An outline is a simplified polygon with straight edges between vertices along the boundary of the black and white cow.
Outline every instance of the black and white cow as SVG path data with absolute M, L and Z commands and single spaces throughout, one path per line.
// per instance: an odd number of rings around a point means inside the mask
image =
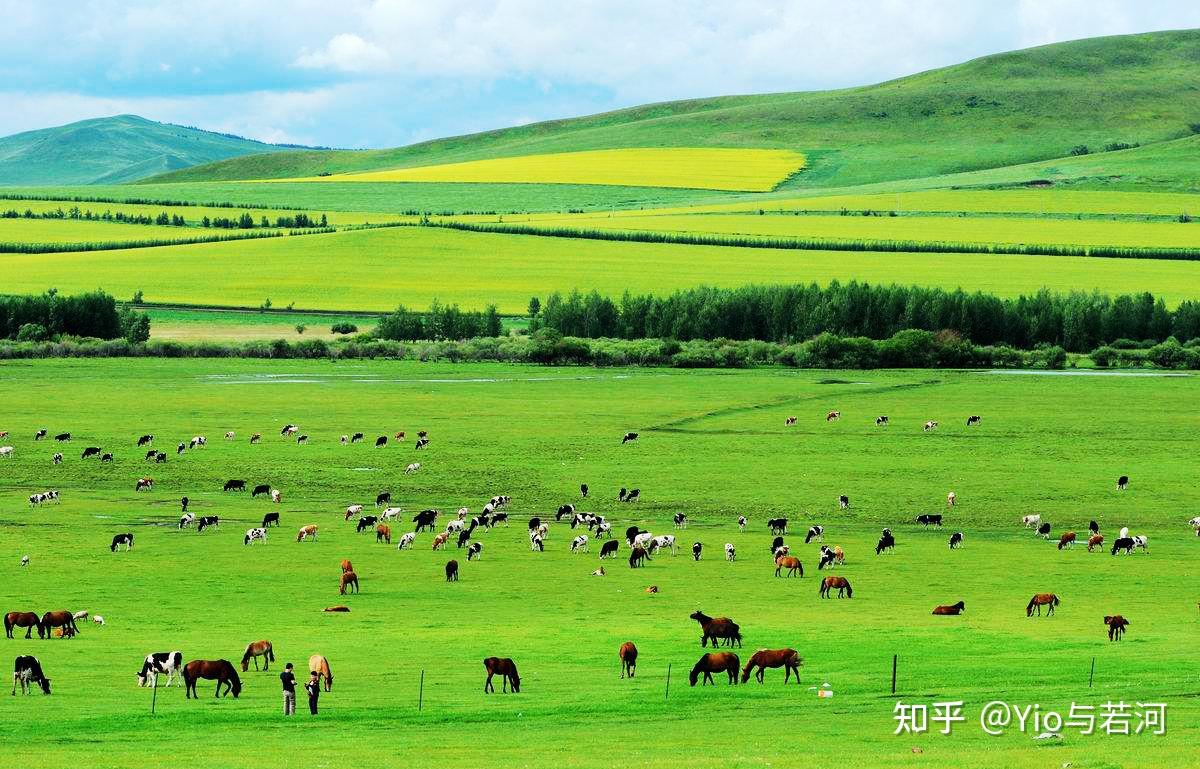
M 369 516 L 361 516 L 358 520 L 356 527 L 356 533 L 360 533 L 365 530 L 369 530 L 374 528 L 378 522 L 378 517 L 371 515 Z
M 818 569 L 821 570 L 834 564 L 836 557 L 834 551 L 826 545 L 821 545 L 819 552 L 819 556 Z
M 198 534 L 208 527 L 219 527 L 219 516 L 203 516 L 198 519 L 197 528 Z
M 767 525 L 769 529 L 773 534 L 780 535 L 786 533 L 788 522 L 788 518 L 777 518 L 768 520 Z
M 812 525 L 808 531 L 805 540 L 805 544 L 809 544 L 813 539 L 817 539 L 818 541 L 823 542 L 823 526 L 819 525 Z
M 949 542 L 949 549 L 958 549 L 962 544 L 964 537 L 963 532 L 954 532 L 951 536 Z
M 195 523 L 196 519 L 195 515 L 191 513 L 184 513 L 180 518 L 178 527 L 181 529 L 191 525 Z
M 570 547 L 572 553 L 585 552 L 589 552 L 589 539 L 587 535 L 578 535 L 572 539 Z
M 1050 522 L 1044 522 L 1039 526 L 1036 533 L 1044 539 L 1049 539 L 1051 532 L 1052 528 Z
M 560 506 L 556 514 L 555 519 L 557 521 L 561 521 L 565 518 L 574 516 L 575 512 L 575 506 L 572 504 L 565 504 Z
M 55 453 L 52 458 L 53 465 L 60 465 L 63 461 L 63 453 Z
M 682 513 L 676 513 L 673 517 L 673 522 L 676 529 L 686 529 L 688 520 L 686 515 Z
M 838 500 L 840 509 L 844 510 L 850 508 L 850 501 L 848 495 L 840 495 Z
M 121 545 L 125 546 L 126 552 L 132 549 L 134 542 L 134 535 L 131 533 L 122 533 L 113 537 L 110 548 L 111 552 L 116 552 Z
M 36 657 L 29 655 L 21 655 L 15 658 L 13 681 L 13 690 L 11 694 L 15 695 L 18 682 L 24 695 L 30 694 L 31 684 L 39 684 L 45 696 L 51 694 L 50 680 L 45 676 L 39 661 Z
M 259 541 L 266 543 L 268 538 L 267 529 L 262 527 L 247 529 L 244 539 L 244 545 L 248 545 L 254 542 Z
M 942 514 L 922 514 L 917 517 L 916 521 L 926 527 L 932 525 L 941 526 L 943 521 L 942 520 Z
M 139 687 L 156 687 L 158 674 L 167 674 L 166 686 L 183 684 L 182 678 L 183 656 L 179 650 L 171 652 L 157 652 L 146 655 L 143 665 L 137 676 Z
M 472 542 L 467 549 L 467 561 L 477 560 L 481 557 L 481 553 L 483 545 L 479 542 Z
M 386 447 L 388 441 L 387 436 L 379 436 L 375 443 L 375 447 L 378 448 L 382 447 Z
M 352 435 L 350 439 L 350 443 L 356 443 L 360 442 L 364 440 L 364 434 L 361 432 L 357 432 Z
M 692 551 L 693 557 L 695 561 L 699 561 L 702 555 L 703 547 L 702 543 L 698 542 L 695 542 L 692 547 Z
M 1114 542 L 1111 548 L 1111 555 L 1116 555 L 1120 551 L 1124 551 L 1127 555 L 1132 553 L 1136 541 L 1131 537 L 1119 537 Z
M 894 550 L 896 542 L 889 528 L 885 528 L 882 532 L 880 540 L 877 544 L 876 553 L 878 555 L 887 550 Z
M 586 499 L 588 494 L 589 489 L 588 484 L 584 483 L 580 485 L 580 490 L 582 497 Z
M 434 524 L 439 514 L 438 510 L 432 509 L 427 509 L 420 512 L 412 519 L 415 526 L 415 531 L 420 532 L 427 527 L 431 533 L 434 529 Z
M 81 455 L 81 459 L 86 459 L 92 456 L 99 456 L 102 451 L 100 447 L 90 446 L 85 448 Z
M 736 562 L 736 551 L 733 543 L 725 543 L 724 547 L 726 555 L 726 560 L 730 562 Z
M 744 533 L 747 525 L 748 521 L 747 517 L 743 515 L 739 515 L 737 522 L 740 531 Z
M 419 437 L 414 446 L 415 450 L 419 450 L 425 448 L 429 443 L 429 439 L 426 437 Z
M 968 427 L 978 425 L 981 423 L 981 417 L 978 415 L 972 415 L 967 418 L 966 425 Z
M 627 432 L 624 436 L 622 440 L 622 444 L 625 444 L 629 442 L 636 441 L 639 437 L 638 433 L 634 432 Z
M 106 452 L 101 455 L 100 461 L 103 463 L 110 463 L 114 461 L 114 455 L 110 452 Z
M 184 442 L 180 442 L 177 446 L 177 456 L 183 453 L 187 448 L 187 444 Z
M 140 437 L 137 442 L 137 447 L 140 448 L 153 442 L 154 436 L 151 434 L 145 434 Z
M 887 426 L 889 423 L 889 417 L 886 415 L 881 415 L 876 418 L 875 423 L 876 426 Z
M 637 501 L 640 497 L 640 489 L 634 488 L 629 491 L 624 500 L 627 503 L 631 503 Z

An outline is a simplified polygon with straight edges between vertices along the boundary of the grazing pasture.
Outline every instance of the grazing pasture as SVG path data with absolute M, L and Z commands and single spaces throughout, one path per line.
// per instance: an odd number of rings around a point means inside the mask
M 464 765 L 584 766 L 631 749 L 617 738 L 635 725 L 655 749 L 636 751 L 638 766 L 749 767 L 838 748 L 846 766 L 910 766 L 919 747 L 921 766 L 989 768 L 1035 765 L 1191 767 L 1200 733 L 1193 646 L 1200 623 L 1200 542 L 1189 525 L 1199 500 L 1191 465 L 1200 443 L 1196 377 L 1031 375 L 977 373 L 610 370 L 370 362 L 131 359 L 0 363 L 0 427 L 17 450 L 0 468 L 0 611 L 88 610 L 105 618 L 104 627 L 82 622 L 73 639 L 0 639 L 8 657 L 34 653 L 53 682 L 53 695 L 0 698 L 0 744 L 36 746 L 41 765 L 110 767 L 170 765 L 268 767 L 301 755 L 306 763 L 361 767 L 444 765 L 447 744 Z M 908 703 L 963 699 L 969 716 L 996 698 L 1051 708 L 1121 699 L 1169 703 L 1166 736 L 1076 736 L 1050 748 L 1017 733 L 989 738 L 970 719 L 951 735 L 892 736 L 891 655 L 899 654 L 899 697 Z M 511 526 L 473 532 L 486 557 L 471 561 L 450 542 L 433 552 L 428 531 L 403 551 L 355 534 L 346 506 L 370 503 L 384 490 L 406 512 L 391 523 L 400 535 L 422 509 L 440 509 L 439 532 L 463 505 L 475 515 L 494 494 L 510 495 Z M 688 687 L 686 676 L 702 652 L 696 611 L 738 622 L 743 665 L 759 649 L 795 649 L 803 660 L 798 687 L 770 669 L 763 683 Z M 214 682 L 202 680 L 192 701 L 176 686 L 152 698 L 136 679 L 147 653 L 179 649 L 185 660 L 239 660 L 248 643 L 269 637 L 277 661 L 269 672 L 241 672 L 241 697 L 212 698 Z M 660 551 L 631 571 L 626 542 L 597 578 L 598 554 L 570 554 L 571 528 L 553 512 L 568 503 L 611 520 L 614 531 L 672 532 L 676 512 L 689 519 L 679 546 L 706 545 L 700 561 Z M 283 720 L 276 666 L 323 654 L 338 676 L 316 719 Z M 1020 524 L 1032 512 L 1061 530 L 1085 531 L 1091 518 L 1110 536 L 1125 525 L 1154 544 L 1129 556 L 1056 547 Z M 153 465 L 154 489 L 134 494 L 134 480 L 151 472 L 134 443 L 145 433 L 167 448 L 194 435 L 218 436 L 237 434 Z M 786 542 L 806 566 L 804 578 L 775 579 L 767 519 L 790 517 Z M 50 460 L 57 444 L 32 440 L 42 427 L 115 453 L 114 463 Z M 521 671 L 520 693 L 483 695 L 487 657 L 511 658 Z M 845 563 L 817 573 L 818 541 L 803 545 L 803 531 L 820 524 L 826 544 L 844 549 Z M 410 441 L 340 443 L 343 434 L 389 435 L 402 430 L 436 439 L 417 456 Z M 283 490 L 282 505 L 220 490 L 230 477 Z M 819 600 L 817 574 L 844 576 L 855 586 L 853 600 Z M 278 509 L 282 534 L 245 548 L 242 535 Z M 925 513 L 942 515 L 949 530 L 966 532 L 969 547 L 948 551 L 945 531 L 914 522 Z M 220 515 L 221 525 L 203 532 L 178 526 L 180 496 L 197 516 Z M 1053 617 L 1025 617 L 1030 595 L 1053 592 L 1062 599 Z M 544 552 L 531 552 L 524 523 L 533 515 L 550 524 Z M 637 676 L 622 680 L 618 648 L 629 640 L 638 646 Z M 351 559 L 362 591 L 337 595 L 341 560 Z M 930 607 L 962 600 L 971 608 L 957 618 L 931 616 Z M 1130 621 L 1122 643 L 1108 641 L 1105 615 Z M 896 550 L 877 557 L 873 550 L 884 525 L 896 536 Z M 59 489 L 61 504 L 29 507 L 30 493 Z M 318 541 L 297 543 L 290 533 L 309 523 L 321 526 Z M 136 548 L 112 554 L 111 537 L 134 531 Z M 306 446 L 278 434 L 287 422 L 311 436 Z M 617 501 L 621 485 L 642 490 L 634 506 Z M 445 581 L 448 559 L 459 562 L 459 582 Z M 1112 480 L 1124 473 L 1135 481 L 1118 493 Z M 720 558 L 725 542 L 737 545 L 737 560 Z M 421 472 L 402 474 L 419 455 Z M 816 697 L 826 681 L 836 696 Z

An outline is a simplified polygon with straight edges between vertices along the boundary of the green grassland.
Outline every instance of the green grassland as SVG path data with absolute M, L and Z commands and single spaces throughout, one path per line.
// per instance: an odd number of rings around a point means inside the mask
M 837 252 L 608 242 L 563 238 L 461 232 L 429 227 L 401 227 L 285 238 L 140 249 L 42 255 L 10 254 L 0 260 L 4 284 L 13 293 L 39 293 L 50 285 L 71 293 L 101 286 L 118 297 L 126 297 L 141 289 L 147 302 L 256 307 L 269 297 L 275 307 L 349 311 L 389 310 L 402 303 L 414 308 L 426 308 L 433 299 L 475 310 L 494 302 L 502 313 L 523 314 L 530 296 L 580 288 L 618 297 L 623 291 L 660 293 L 703 284 L 722 286 L 859 279 L 870 282 L 975 289 L 1010 297 L 1047 287 L 1054 291 L 1097 290 L 1108 293 L 1151 291 L 1171 305 L 1195 296 L 1200 282 L 1200 261 L 976 254 Z
M 944 372 L 853 373 L 627 371 L 382 363 L 85 360 L 2 363 L 0 423 L 17 451 L 0 465 L 0 598 L 6 610 L 88 609 L 108 620 L 71 640 L 7 640 L 9 654 L 36 653 L 53 681 L 53 695 L 0 698 L 0 743 L 33 746 L 45 766 L 127 767 L 132 754 L 144 766 L 428 766 L 445 764 L 593 767 L 631 759 L 641 766 L 751 767 L 838 749 L 840 765 L 862 767 L 1192 767 L 1199 730 L 1194 665 L 1200 543 L 1185 524 L 1199 502 L 1188 462 L 1198 449 L 1195 377 L 1023 376 Z M 482 534 L 483 558 L 469 564 L 461 551 L 430 553 L 428 533 L 404 553 L 355 533 L 340 511 L 387 488 L 404 510 L 478 508 L 493 493 L 511 494 L 511 524 Z M 1168 703 L 1166 736 L 1082 736 L 1065 728 L 1062 743 L 1035 743 L 1027 733 L 988 738 L 977 725 L 979 707 L 993 698 L 1051 708 L 1119 700 Z M 800 686 L 785 687 L 777 670 L 761 685 L 689 687 L 685 675 L 701 650 L 690 612 L 731 615 L 743 628 L 743 661 L 755 648 L 794 646 L 805 659 Z M 570 555 L 567 524 L 552 525 L 546 553 L 529 552 L 524 524 L 568 501 L 606 516 L 619 532 L 630 524 L 679 536 L 681 553 L 658 555 L 641 571 L 615 560 L 596 578 L 597 553 Z M 134 676 L 146 652 L 180 649 L 187 658 L 238 658 L 245 643 L 272 639 L 278 660 L 270 673 L 246 673 L 242 698 L 214 700 L 207 684 L 190 703 L 179 688 L 157 694 L 135 688 Z M 1127 557 L 1058 549 L 1019 526 L 1021 515 L 1037 512 L 1060 532 L 1097 520 L 1109 537 L 1123 524 L 1150 537 L 1150 551 Z M 329 657 L 336 680 L 318 718 L 282 719 L 276 668 L 314 653 Z M 899 699 L 908 702 L 963 700 L 968 720 L 951 735 L 892 736 L 891 655 L 899 655 Z M 802 545 L 803 527 L 818 521 L 845 552 L 854 599 L 821 601 L 816 594 L 815 545 Z M 775 579 L 764 520 L 778 514 L 792 519 L 789 542 L 805 563 L 805 579 Z M 521 668 L 522 693 L 483 695 L 483 656 L 512 656 Z M 431 447 L 339 445 L 337 436 L 360 429 L 372 435 L 429 429 Z M 204 433 L 210 445 L 148 466 L 132 443 L 145 431 L 162 447 Z M 176 529 L 178 498 L 187 493 L 197 514 L 221 515 L 222 526 L 201 535 Z M 281 506 L 218 490 L 233 476 L 282 489 Z M 266 545 L 242 546 L 242 533 L 276 508 L 283 520 Z M 1031 593 L 1060 594 L 1057 617 L 1026 619 L 1023 609 Z M 615 649 L 629 639 L 641 650 L 636 679 L 620 681 Z M 338 561 L 350 557 L 363 582 L 359 595 L 337 596 Z M 1126 641 L 1108 643 L 1100 618 L 1117 611 L 1132 621 Z M 896 552 L 876 557 L 872 547 L 882 525 L 897 533 Z M 31 440 L 41 426 L 75 435 L 66 447 Z M 30 509 L 28 493 L 59 488 L 63 503 Z M 923 530 L 910 521 L 924 512 L 947 512 L 946 528 Z M 78 459 L 85 444 L 115 452 L 112 466 Z M 930 617 L 932 606 L 961 600 L 968 606 L 962 618 Z M 132 552 L 109 553 L 109 539 L 122 530 L 137 534 Z M 277 436 L 285 420 L 311 435 L 307 447 Z M 319 542 L 297 544 L 294 531 L 308 522 L 321 526 Z M 459 584 L 444 583 L 441 567 L 452 556 L 463 565 Z M 642 489 L 636 506 L 615 501 L 619 485 Z M 29 753 L 9 749 L 0 766 L 27 766 Z M 687 531 L 673 531 L 669 518 L 681 510 L 692 519 Z M 962 550 L 945 548 L 953 530 L 967 533 Z M 155 476 L 153 492 L 132 491 L 141 475 Z M 814 688 L 828 681 L 836 696 L 818 700 Z M 352 606 L 349 615 L 320 612 L 336 602 Z M 700 563 L 687 554 L 693 540 L 705 544 Z M 725 541 L 737 546 L 737 562 L 722 559 Z M 1112 480 L 1125 472 L 1133 481 L 1119 494 Z M 967 430 L 963 417 L 983 414 L 983 425 Z M 642 438 L 622 447 L 619 437 L 632 428 Z M 948 490 L 957 491 L 959 507 L 945 511 Z M 919 429 L 926 418 L 942 421 L 932 434 Z M 49 454 L 62 448 L 67 461 L 54 468 Z M 588 502 L 578 499 L 579 482 L 592 485 Z M 873 427 L 880 413 L 891 415 L 890 428 Z
M 316 338 L 329 339 L 341 338 L 345 335 L 333 333 L 329 328 L 336 323 L 348 322 L 357 326 L 360 333 L 372 330 L 376 324 L 376 318 L 355 316 L 272 311 L 266 312 L 244 310 L 240 311 L 191 308 L 144 308 L 151 320 L 152 339 L 192 342 L 199 341 L 236 342 L 260 340 Z M 296 325 L 306 326 L 303 333 L 297 332 Z

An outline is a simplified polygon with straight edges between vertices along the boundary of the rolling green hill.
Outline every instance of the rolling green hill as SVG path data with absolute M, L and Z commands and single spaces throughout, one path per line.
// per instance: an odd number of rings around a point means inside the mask
M 255 153 L 281 152 L 281 147 L 217 133 L 149 120 L 133 115 L 120 115 L 81 121 L 62 126 L 31 131 L 0 138 L 0 185 L 31 185 L 121 183 L 197 165 Z
M 980 170 L 1066 157 L 1081 144 L 1096 152 L 1113 143 L 1144 145 L 1177 139 L 1200 131 L 1200 90 L 1193 77 L 1200 58 L 1200 29 L 1081 40 L 1000 54 L 875 85 L 831 91 L 724 97 L 656 104 L 580 118 L 555 121 L 433 141 L 401 148 L 369 151 L 309 151 L 255 155 L 177 171 L 151 179 L 155 182 L 209 181 L 298 177 L 445 163 L 492 157 L 626 147 L 766 147 L 796 150 L 807 155 L 810 165 L 784 188 L 844 186 Z

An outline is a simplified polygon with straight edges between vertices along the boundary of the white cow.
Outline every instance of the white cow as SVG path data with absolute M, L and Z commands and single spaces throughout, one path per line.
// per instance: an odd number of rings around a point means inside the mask
M 1197 516 L 1188 522 L 1193 529 L 1200 530 L 1200 516 Z
M 462 519 L 457 518 L 451 519 L 447 522 L 446 531 L 452 533 L 457 533 L 462 531 L 466 525 L 466 521 Z
M 207 440 L 205 436 L 194 436 L 190 442 L 190 448 L 202 447 L 207 445 Z
M 92 619 L 93 623 L 99 626 L 105 626 L 105 618 L 101 615 L 94 615 Z
M 650 541 L 654 539 L 654 535 L 649 532 L 642 532 L 634 537 L 633 544 L 635 546 L 647 547 Z
M 936 429 L 938 426 L 938 421 L 930 420 L 926 422 L 925 421 L 923 429 L 927 432 Z
M 1139 535 L 1132 538 L 1134 542 L 1134 548 L 1140 548 L 1148 552 L 1148 537 L 1143 535 Z
M 957 498 L 955 491 L 950 491 L 947 495 L 947 507 L 955 507 Z
M 7 458 L 11 458 L 14 452 L 14 447 L 10 446 L 4 446 L 0 448 L 0 456 Z
M 411 548 L 416 536 L 415 532 L 407 532 L 400 539 L 397 548 L 398 550 L 402 550 L 406 548 Z
M 732 562 L 736 561 L 736 553 L 734 545 L 731 543 L 725 543 L 724 547 L 727 561 Z
M 457 515 L 460 520 L 465 520 L 470 514 L 470 509 L 467 507 L 460 507 L 458 511 L 457 510 Z
M 402 511 L 402 509 L 398 507 L 388 507 L 380 514 L 380 520 L 385 521 L 395 519 Z
M 1119 532 L 1119 538 L 1126 538 L 1130 536 L 1128 527 L 1122 527 Z
M 267 532 L 266 528 L 256 527 L 247 530 L 244 539 L 244 545 L 248 545 L 256 541 L 267 542 Z
M 581 535 L 574 537 L 571 543 L 571 553 L 582 552 L 588 552 L 589 548 L 589 540 L 587 535 Z
M 417 462 L 408 464 L 404 471 L 404 475 L 410 475 L 415 473 L 421 468 L 421 464 Z
M 273 504 L 281 504 L 282 498 L 281 492 L 276 489 L 270 489 L 270 496 Z
M 362 514 L 364 508 L 362 504 L 349 505 L 345 510 L 346 520 L 354 516 Z
M 1041 517 L 1040 514 L 1034 514 L 1030 515 L 1026 515 L 1022 518 L 1022 522 L 1026 528 L 1034 528 L 1040 525 L 1041 521 Z
M 602 520 L 597 524 L 596 533 L 597 538 L 611 536 L 612 527 L 611 523 Z
M 179 528 L 181 529 L 191 525 L 195 522 L 195 515 L 189 512 L 182 515 L 179 521 Z
M 676 553 L 676 541 L 674 535 L 662 535 L 652 539 L 649 548 L 652 552 L 659 549 L 669 549 L 674 556 Z

